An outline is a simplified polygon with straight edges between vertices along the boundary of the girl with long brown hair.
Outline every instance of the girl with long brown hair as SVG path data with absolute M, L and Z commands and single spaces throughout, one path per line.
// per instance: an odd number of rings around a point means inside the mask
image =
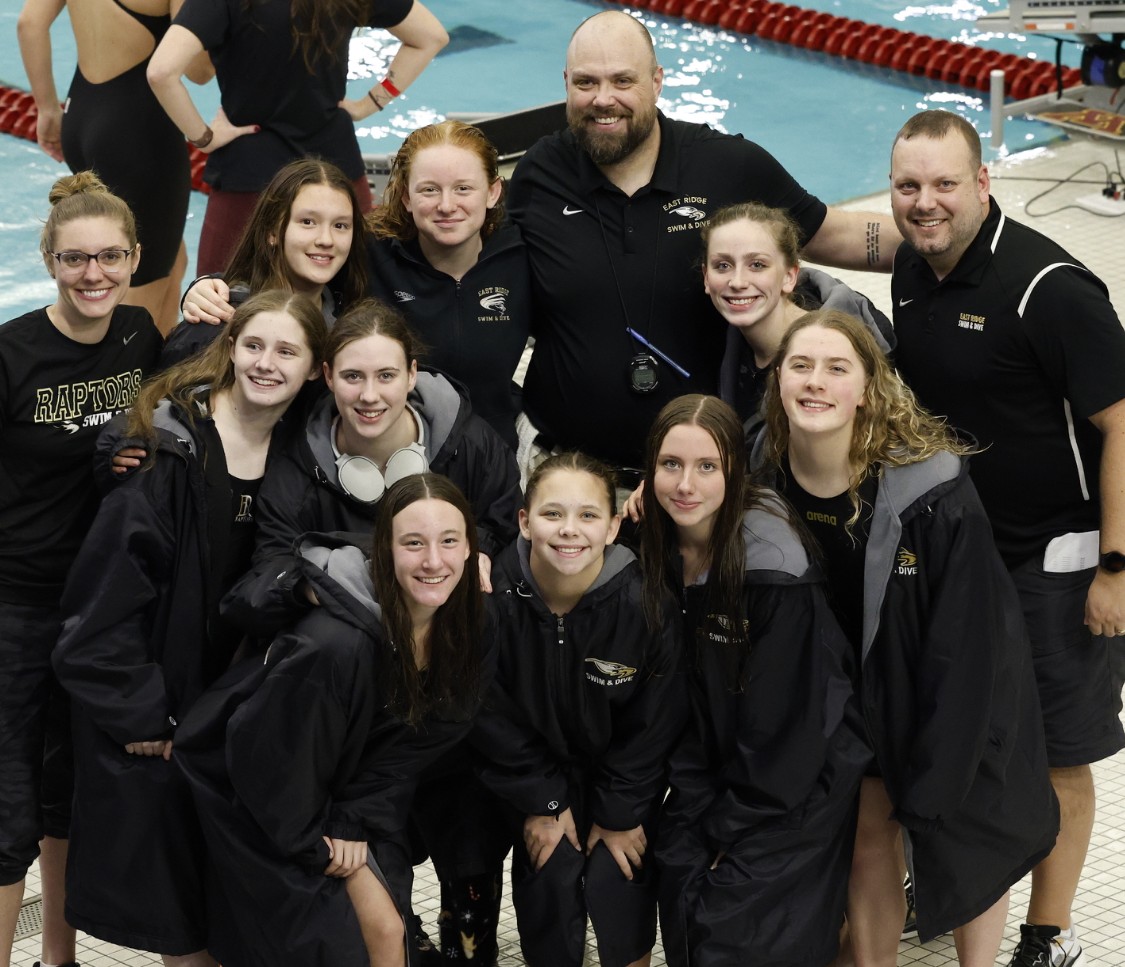
M 296 566 L 321 603 L 272 642 L 263 663 L 248 678 L 220 683 L 189 716 L 181 761 L 197 802 L 223 900 L 212 907 L 212 951 L 230 967 L 271 967 L 281 963 L 341 967 L 405 967 L 404 914 L 409 910 L 410 868 L 402 837 L 420 771 L 464 737 L 489 681 L 495 634 L 479 584 L 477 534 L 467 500 L 447 478 L 424 472 L 392 485 L 377 510 L 370 558 L 343 535 L 308 535 Z
M 213 343 L 204 354 L 163 373 L 143 387 L 129 416 L 128 433 L 146 442 L 149 461 L 109 491 L 74 562 L 62 601 L 63 629 L 52 657 L 55 672 L 73 700 L 76 787 L 67 878 L 68 922 L 103 940 L 162 954 L 167 964 L 206 965 L 204 866 L 196 820 L 172 759 L 177 726 L 200 693 L 226 668 L 242 635 L 218 616 L 218 600 L 248 565 L 254 541 L 257 496 L 275 427 L 303 386 L 317 377 L 326 331 L 319 310 L 301 296 L 269 290 L 243 303 L 229 326 L 227 338 Z
M 901 838 L 906 837 L 921 940 L 952 931 L 960 964 L 970 967 L 993 965 L 1002 938 L 1010 887 L 1051 850 L 1058 827 L 1058 810 L 1048 777 L 1042 725 L 1020 605 L 967 470 L 971 448 L 917 404 L 863 324 L 843 312 L 812 311 L 794 324 L 781 341 L 766 396 L 766 469 L 819 543 L 832 603 L 850 643 L 857 691 L 875 760 L 862 781 L 858 829 L 848 894 L 848 936 L 856 964 L 866 967 L 893 967 L 905 908 L 900 872 Z
M 847 644 L 827 603 L 822 577 L 778 496 L 747 481 L 742 425 L 733 409 L 715 397 L 692 395 L 674 399 L 660 412 L 649 435 L 645 464 L 644 519 L 640 535 L 648 608 L 655 619 L 662 595 L 673 593 L 683 608 L 682 639 L 694 713 L 687 735 L 671 761 L 671 790 L 660 829 L 657 859 L 661 866 L 661 923 L 668 962 L 675 967 L 709 967 L 745 963 L 774 967 L 825 967 L 834 960 L 844 910 L 859 781 L 868 756 L 849 677 Z

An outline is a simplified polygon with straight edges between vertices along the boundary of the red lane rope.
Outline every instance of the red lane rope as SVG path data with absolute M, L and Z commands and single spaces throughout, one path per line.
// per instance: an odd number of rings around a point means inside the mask
M 1050 94 L 1056 87 L 1055 66 L 1049 62 L 941 39 L 768 0 L 616 0 L 621 4 L 673 18 L 678 18 L 825 53 L 981 91 L 989 91 L 991 70 L 1005 70 L 1005 96 L 1012 101 Z M 1070 66 L 1061 72 L 1064 88 L 1082 83 L 1080 70 Z
M 0 133 L 9 134 L 36 142 L 37 109 L 31 93 L 0 84 Z M 210 189 L 201 179 L 207 156 L 197 148 L 184 142 L 191 161 L 191 175 L 192 189 L 206 193 Z

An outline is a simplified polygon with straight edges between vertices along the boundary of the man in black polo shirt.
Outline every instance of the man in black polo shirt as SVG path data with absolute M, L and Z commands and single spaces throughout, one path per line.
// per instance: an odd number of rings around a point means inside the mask
M 528 245 L 536 306 L 537 342 L 524 387 L 525 420 L 521 420 L 521 451 L 537 433 L 542 445 L 580 448 L 619 466 L 639 467 L 647 430 L 663 403 L 686 392 L 716 392 L 726 326 L 705 295 L 699 269 L 699 228 L 714 210 L 730 203 L 752 200 L 787 209 L 800 225 L 810 258 L 845 267 L 888 269 L 899 237 L 889 217 L 833 210 L 805 191 L 766 150 L 742 138 L 719 133 L 704 125 L 668 120 L 656 108 L 663 78 L 649 34 L 639 21 L 621 11 L 605 11 L 586 20 L 570 39 L 565 73 L 569 130 L 540 140 L 519 163 L 511 182 L 508 206 Z
M 991 197 L 979 139 L 969 122 L 949 112 L 931 111 L 914 116 L 899 132 L 892 153 L 891 189 L 894 218 L 906 241 L 896 255 L 892 283 L 897 365 L 924 405 L 975 435 L 983 450 L 971 460 L 970 471 L 993 525 L 996 541 L 1019 590 L 1030 632 L 1054 787 L 1060 801 L 1062 826 L 1054 852 L 1034 870 L 1030 906 L 1011 965 L 1076 965 L 1082 955 L 1071 921 L 1071 907 L 1089 843 L 1095 800 L 1090 763 L 1114 754 L 1125 744 L 1120 723 L 1123 647 L 1114 637 L 1125 633 L 1125 336 L 1102 282 L 1051 240 L 1006 218 Z

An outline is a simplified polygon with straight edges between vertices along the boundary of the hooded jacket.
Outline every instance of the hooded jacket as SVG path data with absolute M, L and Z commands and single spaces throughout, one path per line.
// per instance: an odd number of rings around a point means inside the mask
M 362 502 L 348 495 L 340 486 L 332 444 L 332 425 L 337 413 L 332 396 L 324 396 L 314 406 L 303 437 L 269 468 L 258 497 L 258 542 L 250 570 L 222 601 L 222 615 L 254 635 L 269 635 L 295 619 L 310 605 L 294 592 L 301 578 L 294 549 L 298 537 L 304 533 L 331 531 L 362 533 L 372 531 L 377 504 Z M 420 371 L 408 401 L 423 422 L 424 446 L 431 471 L 446 475 L 466 495 L 475 516 L 481 551 L 492 557 L 515 537 L 522 498 L 514 455 L 491 427 L 472 413 L 468 402 L 453 382 L 439 373 Z
M 910 834 L 920 937 L 927 940 L 977 917 L 1051 850 L 1058 830 L 1058 808 L 1048 777 L 1041 715 L 1022 610 L 1015 589 L 996 548 L 989 522 L 969 477 L 967 458 L 943 452 L 904 467 L 881 467 L 865 556 L 860 699 L 867 732 L 897 818 Z M 756 445 L 751 466 L 764 460 L 764 448 Z
M 582 820 L 610 830 L 630 830 L 647 820 L 664 792 L 667 756 L 686 723 L 687 703 L 679 674 L 678 634 L 670 613 L 659 631 L 649 629 L 642 606 L 640 569 L 632 552 L 618 545 L 607 546 L 602 571 L 577 605 L 563 617 L 550 612 L 530 571 L 530 542 L 521 537 L 498 558 L 493 574 L 494 597 L 499 611 L 500 642 L 497 675 L 473 735 L 485 761 L 483 781 L 524 816 L 558 814 L 573 806 Z
M 512 380 L 531 330 L 532 316 L 530 282 L 526 253 L 518 228 L 508 222 L 484 240 L 478 260 L 459 281 L 430 265 L 415 241 L 405 242 L 395 239 L 373 239 L 368 242 L 371 272 L 369 292 L 400 309 L 428 348 L 427 363 L 452 375 L 466 386 L 475 412 L 491 425 L 514 450 L 516 443 L 514 423 L 517 410 L 512 391 Z
M 692 725 L 671 760 L 671 790 L 656 852 L 662 867 L 661 904 L 668 964 L 701 967 L 732 963 L 733 951 L 755 950 L 754 963 L 770 967 L 809 967 L 826 964 L 836 955 L 837 932 L 845 907 L 859 784 L 869 757 L 847 667 L 850 648 L 827 603 L 821 577 L 777 502 L 769 501 L 746 512 L 742 526 L 745 549 L 742 611 L 749 644 L 731 644 L 732 616 L 707 613 L 704 584 L 683 589 L 687 662 L 691 672 L 694 713 Z
M 342 880 L 322 875 L 330 859 L 323 836 L 368 843 L 381 863 L 381 848 L 404 830 L 416 781 L 423 768 L 466 735 L 472 721 L 430 718 L 414 728 L 389 711 L 388 670 L 396 645 L 388 639 L 363 552 L 348 543 L 351 535 L 311 535 L 300 543 L 303 572 L 322 604 L 270 645 L 263 664 L 233 670 L 202 698 L 183 727 L 176 757 L 192 789 L 223 895 L 211 908 L 212 950 L 227 963 L 243 965 L 367 965 L 367 954 Z M 494 665 L 494 630 L 480 629 L 482 657 L 479 695 L 488 687 Z
M 62 601 L 64 628 L 52 657 L 57 676 L 73 699 L 76 783 L 67 905 L 67 917 L 98 937 L 129 946 L 182 956 L 202 948 L 204 911 L 201 850 L 196 821 L 174 767 L 162 758 L 128 755 L 123 747 L 130 742 L 168 738 L 202 691 L 228 664 L 236 642 L 219 626 L 217 606 L 233 501 L 221 445 L 207 447 L 206 398 L 200 397 L 195 425 L 166 400 L 155 410 L 156 442 L 153 465 L 117 485 L 104 499 L 87 538 L 75 560 Z
M 1017 593 L 995 547 L 989 522 L 969 477 L 967 460 L 945 451 L 915 464 L 883 468 L 872 515 L 865 564 L 861 702 L 868 731 L 896 817 L 909 832 L 912 844 L 919 932 L 924 941 L 968 921 L 983 912 L 1052 849 L 1058 828 L 1058 807 L 1049 782 L 1041 718 L 1026 631 Z

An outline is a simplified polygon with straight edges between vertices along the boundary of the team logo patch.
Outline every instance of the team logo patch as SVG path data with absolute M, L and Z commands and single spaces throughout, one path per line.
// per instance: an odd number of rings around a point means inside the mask
M 506 313 L 506 307 L 507 291 L 497 291 L 480 298 L 479 303 L 484 309 L 499 313 Z
M 985 322 L 985 316 L 981 315 L 977 315 L 965 312 L 959 313 L 958 327 L 972 331 L 983 331 Z
M 896 556 L 896 562 L 895 573 L 902 575 L 916 575 L 918 572 L 918 560 L 916 555 L 904 547 L 900 547 Z
M 585 674 L 587 679 L 596 684 L 617 686 L 632 681 L 637 672 L 636 668 L 612 661 L 590 657 L 584 661 L 595 670 L 587 669 Z
M 672 209 L 672 213 L 694 221 L 701 221 L 707 217 L 706 212 L 696 207 L 689 205 L 683 205 Z
M 721 644 L 727 644 L 740 639 L 746 640 L 749 636 L 749 620 L 743 620 L 742 625 L 741 635 L 735 635 L 735 623 L 728 615 L 720 614 L 708 614 L 701 629 L 709 641 Z
M 397 301 L 404 302 L 415 301 L 416 297 L 412 294 L 402 290 L 394 290 L 394 295 Z

